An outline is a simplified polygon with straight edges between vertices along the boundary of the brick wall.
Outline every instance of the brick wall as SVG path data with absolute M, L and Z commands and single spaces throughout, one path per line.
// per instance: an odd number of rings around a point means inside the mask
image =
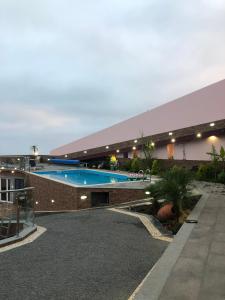
M 71 210 L 75 210 L 87 208 L 91 208 L 91 192 L 109 192 L 109 204 L 115 204 L 127 202 L 145 198 L 144 190 L 136 189 L 96 188 L 87 187 L 87 188 L 71 186 L 67 184 L 59 182 L 33 174 L 28 174 L 28 182 L 29 186 L 35 187 L 33 193 L 34 201 L 34 205 L 35 211 L 54 211 Z M 85 200 L 80 199 L 82 195 L 88 196 Z

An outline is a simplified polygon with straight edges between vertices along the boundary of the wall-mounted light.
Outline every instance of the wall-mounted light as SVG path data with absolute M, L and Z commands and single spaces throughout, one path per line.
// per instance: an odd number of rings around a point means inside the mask
M 137 143 L 139 141 L 136 139 L 135 138 L 134 143 Z
M 131 148 L 134 150 L 136 150 L 136 147 L 134 146 Z
M 37 205 L 40 203 L 37 201 L 34 203 Z
M 50 161 L 50 158 L 49 158 L 46 160 Z
M 104 147 L 107 149 L 109 149 L 109 146 Z
M 145 194 L 148 195 L 150 194 L 150 191 L 145 191 Z
M 200 132 L 196 134 L 196 136 L 197 138 L 201 138 L 202 136 L 202 134 Z
M 155 145 L 155 143 L 153 142 L 151 142 L 151 146 L 154 147 Z
M 121 151 L 118 149 L 115 151 L 118 153 Z
M 217 136 L 211 136 L 207 138 L 209 139 L 208 140 L 211 142 L 215 142 L 219 139 L 218 138 Z
M 175 143 L 176 141 L 176 139 L 174 138 L 170 140 L 172 141 L 170 142 Z
M 54 203 L 56 201 L 53 199 L 52 198 L 51 203 Z
M 85 195 L 81 195 L 80 198 L 82 200 L 86 200 L 87 198 L 87 196 Z
M 66 158 L 69 156 L 66 154 L 65 157 Z
M 20 158 L 17 158 L 17 161 L 20 161 Z
M 86 149 L 85 151 L 83 151 L 84 154 L 88 154 L 87 153 Z
M 17 169 L 15 166 L 14 170 L 18 170 Z
M 171 132 L 169 132 L 169 136 L 172 136 L 174 134 Z
M 214 121 L 213 123 L 212 121 L 209 125 L 211 126 L 209 127 L 214 127 L 215 125 Z
M 13 170 L 10 172 L 13 174 L 16 172 Z
M 1 169 L 5 169 L 5 167 L 1 167 Z

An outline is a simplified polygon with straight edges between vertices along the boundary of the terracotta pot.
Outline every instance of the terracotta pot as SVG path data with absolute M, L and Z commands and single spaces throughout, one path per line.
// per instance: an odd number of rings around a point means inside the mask
M 157 214 L 157 218 L 161 221 L 165 221 L 171 219 L 173 219 L 175 215 L 172 209 L 173 208 L 173 204 L 172 203 L 168 203 L 166 204 L 158 210 Z

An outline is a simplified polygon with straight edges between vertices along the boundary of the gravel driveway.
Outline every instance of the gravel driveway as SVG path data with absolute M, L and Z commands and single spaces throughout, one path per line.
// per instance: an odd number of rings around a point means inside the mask
M 166 242 L 152 239 L 140 221 L 133 217 L 109 211 L 105 209 L 96 209 L 69 213 L 41 216 L 36 219 L 36 223 L 47 228 L 47 232 L 32 243 L 11 250 L 0 254 L 0 299 L 21 300 L 46 300 L 66 300 L 70 299 L 89 300 L 126 300 L 142 280 L 161 255 L 167 246 Z

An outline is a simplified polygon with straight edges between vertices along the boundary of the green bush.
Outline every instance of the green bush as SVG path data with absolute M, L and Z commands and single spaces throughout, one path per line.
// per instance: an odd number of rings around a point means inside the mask
M 150 187 L 148 187 L 148 191 L 150 191 L 151 195 L 156 199 L 164 198 L 168 201 L 172 202 L 174 205 L 174 209 L 177 215 L 183 210 L 183 203 L 184 199 L 187 194 L 188 190 L 187 191 L 187 186 L 190 182 L 192 178 L 191 173 L 187 170 L 183 168 L 175 166 L 174 167 L 168 170 L 163 176 L 162 180 L 158 181 L 153 185 L 150 185 Z
M 212 163 L 211 164 L 205 165 L 200 165 L 196 174 L 197 179 L 200 180 L 210 181 L 214 181 L 216 180 L 216 176 L 218 171 L 216 166 Z
M 160 171 L 159 162 L 158 160 L 154 160 L 152 164 L 151 173 L 153 175 L 157 175 L 159 172 Z
M 140 159 L 136 157 L 137 158 L 133 158 L 131 162 L 131 172 L 138 172 L 142 167 L 142 163 Z
M 218 182 L 225 184 L 225 171 L 221 171 L 218 175 Z

